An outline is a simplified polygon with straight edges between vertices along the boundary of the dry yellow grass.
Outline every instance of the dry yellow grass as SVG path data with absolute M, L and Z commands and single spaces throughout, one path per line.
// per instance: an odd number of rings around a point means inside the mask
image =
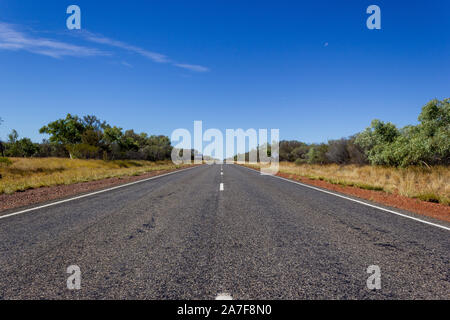
M 114 177 L 138 175 L 157 170 L 165 170 L 178 168 L 182 166 L 175 165 L 170 161 L 151 162 L 149 161 L 127 160 L 106 161 L 100 160 L 86 160 L 54 158 L 9 158 L 13 164 L 8 165 L 0 163 L 0 193 L 12 193 L 17 191 L 46 186 L 58 185 L 97 180 Z
M 429 169 L 420 167 L 398 168 L 374 166 L 362 166 L 350 165 L 340 166 L 335 164 L 325 165 L 307 165 L 309 164 L 296 165 L 292 163 L 282 162 L 280 168 L 280 173 L 292 174 L 313 179 L 323 180 L 331 183 L 357 187 L 372 190 L 381 190 L 391 193 L 397 193 L 401 195 L 413 198 L 418 198 L 425 201 L 438 202 L 448 205 L 450 204 L 450 167 L 440 166 L 434 166 Z M 251 164 L 253 168 L 259 165 Z

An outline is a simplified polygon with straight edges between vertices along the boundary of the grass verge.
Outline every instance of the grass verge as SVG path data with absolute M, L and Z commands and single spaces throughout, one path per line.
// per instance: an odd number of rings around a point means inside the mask
M 305 164 L 297 165 L 293 163 L 285 162 L 280 162 L 279 172 L 290 175 L 308 178 L 314 180 L 319 180 L 338 185 L 356 187 L 361 189 L 370 190 L 381 191 L 419 199 L 425 201 L 450 205 L 450 167 L 442 166 L 436 166 L 429 168 L 414 167 L 404 168 L 399 168 L 375 166 L 362 166 L 350 165 L 340 166 L 335 164 L 325 165 L 313 165 Z M 259 170 L 260 164 L 246 164 L 248 166 Z
M 130 176 L 135 176 L 154 171 L 175 169 L 188 166 L 186 165 L 176 165 L 169 161 L 161 161 L 155 162 L 136 160 L 115 160 L 115 161 L 67 159 L 61 158 L 9 158 L 9 162 L 5 161 L 0 163 L 0 194 L 4 193 L 8 194 L 29 189 L 47 186 L 62 185 L 98 180 L 115 177 Z

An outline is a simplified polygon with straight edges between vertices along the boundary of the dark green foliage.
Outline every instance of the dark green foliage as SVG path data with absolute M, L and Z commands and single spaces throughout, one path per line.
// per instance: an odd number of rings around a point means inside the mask
M 72 156 L 73 158 L 82 159 L 98 159 L 100 158 L 99 147 L 92 145 L 84 143 L 69 145 L 66 148 Z
M 294 161 L 296 165 L 299 165 L 307 163 L 307 160 L 305 159 L 299 158 Z
M 419 199 L 423 201 L 438 203 L 440 202 L 440 197 L 437 195 L 433 193 L 424 193 L 426 194 L 421 194 L 417 196 L 414 197 L 418 199 Z
M 48 140 L 44 139 L 38 146 L 38 152 L 36 153 L 36 157 L 67 157 L 70 155 L 69 154 L 65 146 L 58 144 L 50 143 Z
M 39 149 L 38 144 L 33 143 L 29 138 L 25 138 L 19 139 L 19 136 L 16 130 L 12 130 L 12 131 L 8 136 L 8 142 L 4 144 L 4 155 L 10 157 L 30 157 L 35 156 Z
M 326 144 L 321 144 L 319 145 L 311 145 L 308 152 L 307 156 L 307 163 L 312 164 L 325 164 L 330 163 L 326 155 L 329 146 Z
M 149 136 L 145 133 L 138 134 L 131 130 L 123 131 L 123 129 L 115 126 L 111 126 L 92 115 L 85 116 L 81 118 L 69 114 L 63 119 L 59 119 L 48 124 L 40 129 L 40 133 L 49 134 L 49 140 L 43 140 L 41 144 L 32 143 L 30 139 L 26 138 L 20 139 L 15 129 L 8 135 L 8 141 L 5 145 L 6 151 L 4 155 L 18 157 L 66 157 L 86 159 L 101 159 L 105 160 L 114 159 L 134 159 L 155 161 L 160 160 L 170 159 L 172 148 L 169 138 L 161 135 L 157 136 L 155 135 Z
M 356 164 L 361 165 L 366 164 L 396 166 L 405 167 L 411 165 L 420 165 L 426 167 L 430 165 L 450 165 L 450 99 L 445 99 L 441 101 L 433 99 L 423 107 L 418 119 L 420 123 L 415 126 L 409 126 L 399 129 L 392 123 L 373 120 L 370 127 L 362 132 L 350 137 L 337 140 L 331 140 L 326 144 L 308 144 L 298 141 L 280 141 L 279 148 L 279 160 L 294 162 L 299 165 L 307 163 L 312 164 L 325 164 L 330 163 L 343 164 Z M 250 153 L 246 152 L 245 158 L 247 161 Z
M 46 126 L 42 127 L 39 131 L 41 133 L 50 134 L 50 142 L 65 144 L 63 145 L 80 143 L 82 135 L 86 128 L 79 118 L 70 114 L 67 114 L 66 118 L 57 120 L 50 123 Z
M 399 130 L 392 123 L 385 123 L 378 120 L 374 120 L 371 126 L 358 135 L 355 142 L 364 150 L 371 164 L 378 165 L 398 166 L 405 167 L 411 165 L 422 165 L 426 166 L 434 164 L 450 165 L 450 99 L 445 99 L 441 101 L 434 99 L 428 103 L 423 107 L 418 119 L 421 122 L 415 126 L 407 126 Z
M 302 159 L 306 159 L 306 156 L 309 150 L 309 146 L 306 144 L 302 142 L 293 140 L 291 141 L 282 140 L 284 141 L 280 141 L 279 148 L 279 160 L 282 161 L 295 161 L 295 160 L 300 158 Z
M 355 136 L 348 138 L 343 138 L 339 140 L 332 140 L 328 142 L 329 147 L 326 155 L 327 159 L 332 163 L 343 164 L 358 164 L 362 165 L 367 163 L 367 158 L 364 152 L 361 147 L 355 144 Z
M 10 166 L 12 163 L 12 161 L 5 157 L 0 157 L 0 166 Z

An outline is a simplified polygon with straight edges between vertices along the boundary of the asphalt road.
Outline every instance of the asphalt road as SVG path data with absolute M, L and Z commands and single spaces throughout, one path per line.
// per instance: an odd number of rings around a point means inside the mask
M 449 264 L 450 250 L 449 231 L 305 187 L 234 165 L 223 165 L 223 176 L 220 165 L 205 165 L 159 178 L 83 198 L 0 219 L 0 298 L 5 299 L 214 299 L 219 293 L 227 293 L 235 299 L 385 299 L 450 298 L 450 283 Z M 78 265 L 81 271 L 81 290 L 68 290 L 66 284 L 69 275 L 66 270 L 69 265 Z M 366 268 L 375 264 L 381 269 L 381 290 L 368 290 L 366 283 L 369 275 Z

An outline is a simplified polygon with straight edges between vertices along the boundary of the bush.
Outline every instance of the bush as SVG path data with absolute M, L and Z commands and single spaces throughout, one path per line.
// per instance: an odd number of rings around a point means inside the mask
M 0 157 L 0 166 L 10 166 L 12 163 L 13 162 L 9 159 L 5 157 Z
M 378 120 L 374 120 L 369 128 L 358 135 L 355 142 L 363 149 L 371 164 L 376 165 L 383 165 L 405 167 L 412 165 L 435 165 L 439 164 L 450 165 L 450 99 L 441 100 L 432 100 L 423 107 L 418 119 L 420 123 L 416 126 L 407 126 L 399 130 L 392 123 L 385 123 Z
M 294 163 L 297 165 L 301 165 L 307 163 L 307 160 L 305 159 L 300 158 L 296 159 Z
M 307 156 L 307 162 L 310 164 L 324 164 L 329 163 L 328 158 L 327 160 L 326 154 L 328 151 L 328 145 L 326 144 L 322 144 L 318 145 L 313 145 L 309 150 Z
M 82 143 L 81 144 L 69 145 L 68 144 L 67 148 L 69 152 L 72 156 L 73 158 L 84 159 L 92 159 L 99 158 L 99 148 L 94 146 Z
M 440 197 L 437 195 L 433 193 L 423 193 L 425 194 L 420 194 L 415 196 L 415 198 L 420 199 L 420 200 L 429 202 L 438 203 L 440 202 Z
M 328 151 L 326 154 L 327 159 L 333 163 L 342 164 L 349 163 L 350 161 L 350 155 L 347 148 L 347 140 L 343 138 L 339 140 L 329 141 L 329 146 Z

